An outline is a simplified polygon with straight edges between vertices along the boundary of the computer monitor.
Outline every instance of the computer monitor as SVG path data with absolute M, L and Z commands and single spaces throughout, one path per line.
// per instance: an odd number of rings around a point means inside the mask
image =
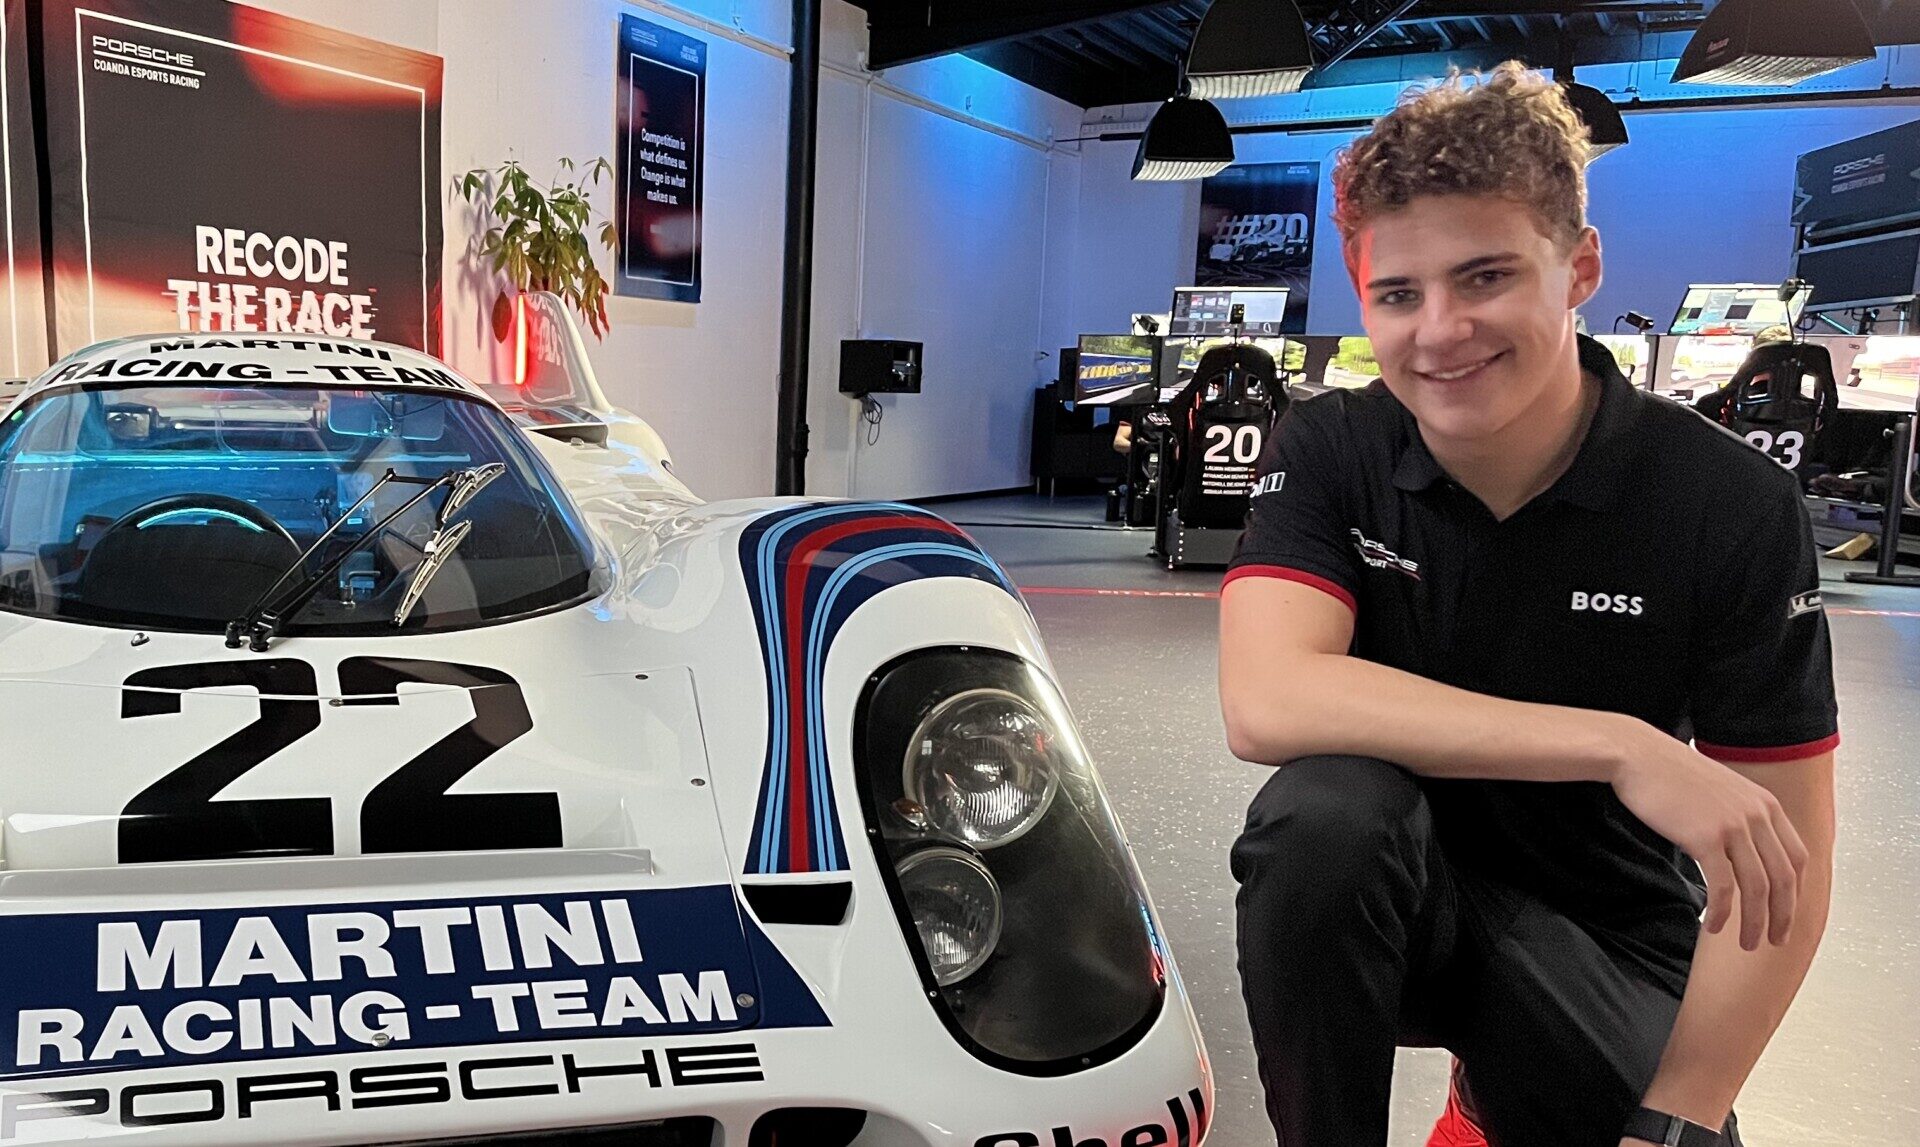
M 1122 334 L 1081 334 L 1078 339 L 1074 394 L 1076 403 L 1110 406 L 1154 401 L 1156 380 L 1160 370 L 1162 340 L 1154 336 Z
M 1920 403 L 1920 336 L 1841 336 L 1809 339 L 1828 346 L 1835 371 L 1841 408 L 1893 412 L 1913 412 Z
M 1168 340 L 1167 366 L 1163 369 L 1160 379 L 1159 401 L 1169 403 L 1176 399 L 1192 379 L 1202 356 L 1212 348 L 1239 343 L 1250 344 L 1266 351 L 1272 356 L 1277 368 L 1285 369 L 1286 356 L 1290 345 L 1289 341 L 1277 337 L 1232 339 L 1227 338 Z
M 1754 336 L 1771 326 L 1796 324 L 1813 288 L 1806 287 L 1794 295 L 1790 305 L 1781 303 L 1778 297 L 1779 284 L 1694 284 L 1689 287 L 1667 333 L 1676 335 L 1723 336 Z
M 1368 386 L 1380 377 L 1381 371 L 1374 355 L 1370 340 L 1363 336 L 1340 336 L 1336 351 L 1327 364 L 1320 383 L 1328 388 L 1357 389 Z
M 1171 338 L 1218 338 L 1234 333 L 1232 319 L 1235 306 L 1242 307 L 1242 322 L 1238 332 L 1250 337 L 1278 337 L 1281 333 L 1289 290 L 1283 287 L 1182 287 L 1176 288 L 1166 333 Z
M 1609 351 L 1622 374 L 1635 386 L 1645 386 L 1650 356 L 1648 337 L 1641 335 L 1621 335 L 1603 334 L 1591 336 Z

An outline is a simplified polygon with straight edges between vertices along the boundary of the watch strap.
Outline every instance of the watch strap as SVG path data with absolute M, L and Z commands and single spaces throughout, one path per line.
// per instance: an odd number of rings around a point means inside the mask
M 1664 1147 L 1724 1147 L 1725 1139 L 1719 1132 L 1677 1116 L 1642 1106 L 1637 1109 L 1628 1119 L 1622 1131 L 1623 1136 L 1635 1138 Z

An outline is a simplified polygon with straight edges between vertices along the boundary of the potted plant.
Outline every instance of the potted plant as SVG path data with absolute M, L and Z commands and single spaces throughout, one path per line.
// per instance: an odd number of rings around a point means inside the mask
M 480 255 L 490 260 L 494 271 L 506 276 L 518 292 L 550 291 L 577 310 L 598 338 L 606 333 L 608 284 L 595 265 L 588 234 L 595 215 L 587 196 L 603 175 L 611 177 L 612 167 L 605 158 L 596 158 L 582 167 L 569 158 L 560 159 L 560 173 L 542 190 L 518 161 L 508 160 L 492 173 L 482 167 L 459 176 L 457 186 L 466 202 L 479 204 L 489 225 L 480 240 Z M 494 330 L 502 338 L 507 327 L 512 304 L 503 294 L 494 307 Z M 598 239 L 610 251 L 615 248 L 617 232 L 613 221 L 602 217 Z

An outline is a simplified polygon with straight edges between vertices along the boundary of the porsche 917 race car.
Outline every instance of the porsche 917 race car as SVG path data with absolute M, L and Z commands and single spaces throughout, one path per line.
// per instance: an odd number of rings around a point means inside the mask
M 1193 1015 L 1149 900 L 1015 585 L 961 530 L 912 505 L 764 499 L 703 504 L 677 479 L 657 435 L 599 394 L 575 331 L 560 320 L 533 353 L 551 368 L 540 385 L 482 387 L 410 349 L 326 338 L 186 335 L 123 339 L 78 351 L 29 385 L 0 419 L 0 1145 L 107 1139 L 144 1145 L 482 1143 L 928 1147 L 1197 1147 L 1212 1111 L 1211 1079 Z

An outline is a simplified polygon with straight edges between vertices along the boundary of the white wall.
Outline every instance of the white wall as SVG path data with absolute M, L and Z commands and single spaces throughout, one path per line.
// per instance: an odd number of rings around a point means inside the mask
M 810 494 L 913 497 L 1024 485 L 1032 387 L 1058 369 L 1035 355 L 1059 335 L 1039 332 L 1049 285 L 1068 281 L 1060 263 L 1072 253 L 1059 237 L 1077 206 L 1052 192 L 1057 168 L 1077 170 L 1078 156 L 1050 141 L 1076 131 L 1081 111 L 959 56 L 889 70 L 873 82 L 864 71 L 865 14 L 840 0 L 826 0 L 823 25 L 809 413 L 813 450 L 807 473 Z M 506 349 L 491 336 L 487 315 L 502 284 L 478 270 L 467 249 L 477 231 L 471 209 L 449 190 L 454 174 L 514 157 L 541 176 L 560 158 L 612 155 L 615 35 L 622 11 L 682 29 L 709 43 L 702 302 L 696 306 L 617 298 L 608 305 L 612 330 L 588 348 L 608 397 L 651 420 L 672 447 L 679 472 L 709 499 L 770 493 L 773 484 L 791 37 L 788 0 L 381 0 L 254 0 L 262 7 L 445 57 L 443 140 L 446 354 L 458 368 L 478 375 L 506 369 Z M 913 338 L 927 344 L 923 394 L 883 398 L 888 418 L 874 447 L 852 434 L 854 402 L 836 393 L 841 338 Z M 751 44 L 724 37 L 714 25 L 736 30 Z
M 1072 275 L 1064 282 L 1066 327 L 1051 332 L 1060 339 L 1053 347 L 1072 346 L 1078 333 L 1125 333 L 1132 312 L 1165 312 L 1170 305 L 1173 286 L 1192 282 L 1199 214 L 1198 184 L 1130 181 L 1137 144 L 1090 142 L 1080 144 L 1079 191 L 1070 242 L 1073 255 Z
M 609 301 L 610 331 L 604 339 L 587 341 L 596 372 L 610 399 L 647 417 L 670 445 L 679 474 L 701 495 L 714 498 L 770 493 L 772 483 L 786 142 L 787 61 L 783 56 L 681 25 L 708 43 L 703 220 L 703 295 L 698 306 L 618 297 Z M 615 33 L 623 10 L 672 26 L 669 18 L 611 0 L 447 0 L 442 9 L 439 52 L 447 59 L 443 123 L 443 156 L 447 175 L 514 157 L 536 173 L 553 171 L 559 157 L 611 156 L 614 144 Z M 505 363 L 505 350 L 490 334 L 486 315 L 500 286 L 464 255 L 474 230 L 472 209 L 449 196 L 445 248 L 447 354 L 462 370 L 485 371 Z M 739 4 L 747 31 L 777 44 L 788 43 L 784 4 Z M 600 251 L 601 273 L 612 276 L 611 256 Z M 605 211 L 612 203 L 610 186 L 597 200 Z
M 865 43 L 864 13 L 829 0 L 821 83 L 811 355 L 809 493 L 875 498 L 921 497 L 1026 486 L 1033 388 L 1058 373 L 1053 357 L 1039 357 L 1054 336 L 1040 331 L 1050 290 L 1062 277 L 1071 212 L 1057 188 L 1076 186 L 1079 157 L 1049 141 L 1073 134 L 1081 111 L 962 57 L 943 58 L 868 76 L 856 56 Z M 836 392 L 842 338 L 900 338 L 924 343 L 923 390 L 917 395 L 877 396 L 884 418 L 872 442 L 868 426 L 855 424 L 857 402 Z

